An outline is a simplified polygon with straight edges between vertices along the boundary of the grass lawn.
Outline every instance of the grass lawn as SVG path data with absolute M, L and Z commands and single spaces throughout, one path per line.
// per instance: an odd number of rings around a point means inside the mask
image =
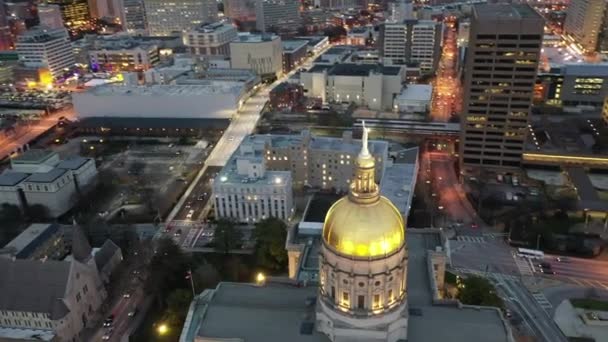
M 604 311 L 608 311 L 608 301 L 604 301 L 591 299 L 584 299 L 578 298 L 580 299 L 571 299 L 570 301 L 573 306 L 577 308 L 579 308 L 591 310 Z

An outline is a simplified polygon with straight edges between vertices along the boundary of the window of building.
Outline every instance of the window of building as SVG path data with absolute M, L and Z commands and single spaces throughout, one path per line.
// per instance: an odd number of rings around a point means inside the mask
M 380 294 L 374 294 L 373 299 L 373 308 L 380 308 L 381 305 L 380 300 Z

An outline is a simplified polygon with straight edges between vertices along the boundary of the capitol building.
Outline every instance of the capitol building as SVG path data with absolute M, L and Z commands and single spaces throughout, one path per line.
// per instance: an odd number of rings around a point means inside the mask
M 388 197 L 400 199 L 401 195 L 394 196 L 396 189 L 389 182 L 393 176 L 385 171 L 382 175 L 382 187 L 377 182 L 377 159 L 368 151 L 368 131 L 364 126 L 360 152 L 355 159 L 353 176 L 348 181 L 348 194 L 331 202 L 318 224 L 307 221 L 310 202 L 306 209 L 301 222 L 290 229 L 286 245 L 289 255 L 290 281 L 269 280 L 263 283 L 253 284 L 221 282 L 215 289 L 206 289 L 193 300 L 180 337 L 180 342 L 217 342 L 221 341 L 264 342 L 384 342 L 410 341 L 414 342 L 463 341 L 512 342 L 511 328 L 496 308 L 465 307 L 455 300 L 443 298 L 445 265 L 450 263 L 449 243 L 440 229 L 411 229 L 406 232 L 406 221 L 403 206 L 394 204 Z M 406 193 L 413 192 L 418 156 L 416 149 L 410 160 L 416 167 L 397 168 L 399 177 L 411 177 Z
M 375 178 L 375 160 L 369 152 L 367 145 L 367 129 L 363 129 L 362 150 L 356 159 L 355 176 L 351 181 L 348 195 L 339 200 L 329 209 L 323 226 L 322 243 L 319 259 L 319 292 L 318 309 L 316 318 L 317 330 L 327 335 L 331 341 L 353 341 L 357 340 L 394 342 L 407 339 L 407 293 L 406 282 L 408 253 L 406 244 L 404 219 L 392 202 L 380 194 Z

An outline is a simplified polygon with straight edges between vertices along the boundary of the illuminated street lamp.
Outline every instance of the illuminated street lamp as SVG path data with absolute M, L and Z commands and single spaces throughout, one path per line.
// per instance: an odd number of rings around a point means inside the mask
M 256 284 L 259 285 L 263 285 L 265 283 L 266 279 L 265 275 L 261 272 L 257 274 L 256 279 Z
M 158 326 L 157 331 L 159 335 L 165 335 L 168 331 L 169 329 L 167 325 L 166 324 L 162 324 Z

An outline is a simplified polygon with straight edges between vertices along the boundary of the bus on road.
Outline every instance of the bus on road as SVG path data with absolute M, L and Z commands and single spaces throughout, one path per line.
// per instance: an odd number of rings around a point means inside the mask
M 544 257 L 544 252 L 538 250 L 522 248 L 518 248 L 517 253 L 518 256 L 523 258 L 534 259 L 543 259 Z

